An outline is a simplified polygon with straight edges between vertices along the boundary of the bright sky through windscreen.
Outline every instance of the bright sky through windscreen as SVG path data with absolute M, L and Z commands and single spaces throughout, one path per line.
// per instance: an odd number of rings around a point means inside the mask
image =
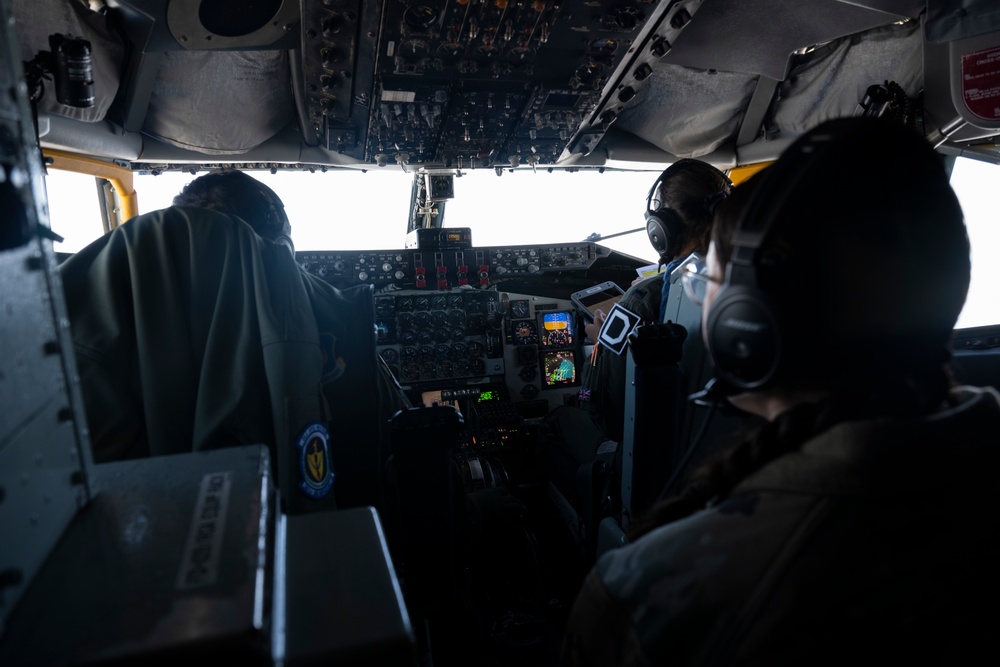
M 579 242 L 595 232 L 604 235 L 644 227 L 643 214 L 647 192 L 656 172 L 600 172 L 524 171 L 497 176 L 495 171 L 472 171 L 454 180 L 455 197 L 445 205 L 445 227 L 471 227 L 473 243 L 478 246 L 519 245 Z M 395 167 L 366 171 L 342 170 L 323 172 L 249 172 L 276 191 L 284 202 L 293 228 L 293 239 L 298 250 L 359 250 L 396 249 L 404 247 L 412 177 Z M 1000 165 L 959 158 L 951 181 L 962 203 L 972 244 L 973 280 L 966 306 L 957 324 L 961 328 L 1000 323 L 1000 301 L 996 297 L 996 286 L 1000 284 L 1000 226 L 992 198 L 1000 172 Z M 51 223 L 55 232 L 66 237 L 66 242 L 55 245 L 57 251 L 74 253 L 102 233 L 95 182 L 91 177 L 51 170 L 48 181 Z M 188 173 L 168 172 L 155 176 L 136 176 L 140 213 L 167 207 L 175 194 L 195 176 Z M 605 240 L 601 244 L 654 263 L 656 257 L 643 231 Z

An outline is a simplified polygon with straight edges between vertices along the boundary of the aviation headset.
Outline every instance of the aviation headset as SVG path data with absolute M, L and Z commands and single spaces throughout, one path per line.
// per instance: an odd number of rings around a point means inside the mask
M 294 258 L 295 254 L 294 245 L 289 235 L 290 223 L 280 198 L 266 185 L 260 184 L 259 191 L 264 200 L 266 209 L 267 229 L 277 231 L 273 234 L 269 234 L 267 239 L 274 243 L 285 247 L 289 250 Z
M 844 138 L 835 133 L 823 132 L 804 136 L 789 148 L 777 162 L 760 175 L 761 180 L 746 206 L 732 235 L 733 250 L 722 287 L 713 301 L 707 316 L 706 341 L 717 375 L 733 389 L 742 390 L 760 389 L 772 383 L 788 360 L 788 325 L 776 299 L 760 288 L 759 267 L 762 253 L 786 202 L 826 150 Z
M 645 217 L 647 235 L 653 247 L 659 255 L 661 265 L 677 256 L 681 249 L 680 245 L 685 225 L 679 214 L 662 200 L 658 200 L 659 205 L 654 209 L 653 204 L 654 195 L 658 194 L 664 182 L 682 172 L 697 167 L 715 168 L 705 163 L 685 158 L 674 163 L 662 172 L 650 189 L 647 196 Z
M 290 226 L 283 204 L 277 194 L 266 185 L 241 171 L 225 169 L 219 169 L 199 177 L 187 185 L 173 200 L 173 205 L 194 205 L 219 210 L 239 217 L 251 226 L 261 238 L 287 248 L 294 255 L 294 246 L 289 234 Z

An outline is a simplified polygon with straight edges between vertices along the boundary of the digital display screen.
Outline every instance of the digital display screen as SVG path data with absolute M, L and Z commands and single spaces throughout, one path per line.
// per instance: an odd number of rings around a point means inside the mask
M 623 295 L 623 291 L 616 286 L 584 296 L 579 299 L 580 304 L 587 310 L 591 318 L 596 310 L 601 310 L 606 316 Z
M 557 312 L 545 313 L 541 315 L 541 329 L 539 333 L 539 341 L 542 346 L 552 348 L 573 346 L 574 341 L 573 337 L 572 314 L 568 311 L 559 311 Z
M 561 350 L 542 352 L 542 358 L 543 382 L 546 388 L 577 385 L 577 372 L 575 350 Z

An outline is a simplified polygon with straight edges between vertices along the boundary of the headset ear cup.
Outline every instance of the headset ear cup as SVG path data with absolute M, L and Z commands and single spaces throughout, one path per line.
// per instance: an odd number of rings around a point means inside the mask
M 655 251 L 662 257 L 672 258 L 676 256 L 678 240 L 683 225 L 673 210 L 662 208 L 654 212 L 645 213 L 647 235 Z
M 295 258 L 295 250 L 294 245 L 290 237 L 286 235 L 282 234 L 275 238 L 273 242 L 277 245 L 282 246 L 289 250 L 293 258 Z
M 717 374 L 735 387 L 745 390 L 759 389 L 772 383 L 779 374 L 779 366 L 787 362 L 779 315 L 773 299 L 756 287 L 741 285 L 727 285 L 722 288 L 713 301 L 707 317 L 705 341 Z

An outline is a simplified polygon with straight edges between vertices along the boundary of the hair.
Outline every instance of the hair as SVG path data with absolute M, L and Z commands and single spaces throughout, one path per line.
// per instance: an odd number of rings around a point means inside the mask
M 196 178 L 185 186 L 171 203 L 176 206 L 192 206 L 212 209 L 238 217 L 250 225 L 258 235 L 269 241 L 290 243 L 288 221 L 283 204 L 277 194 L 267 186 L 249 175 L 237 170 L 225 169 L 210 172 Z
M 731 444 L 695 472 L 687 486 L 677 496 L 657 503 L 632 529 L 633 538 L 704 508 L 709 502 L 727 497 L 740 482 L 772 460 L 798 449 L 807 441 L 841 422 L 882 417 L 925 415 L 943 406 L 953 382 L 947 366 L 952 331 L 965 299 L 971 274 L 970 249 L 962 212 L 940 157 L 920 134 L 900 124 L 880 119 L 829 120 L 812 132 L 833 132 L 836 143 L 806 165 L 788 196 L 770 198 L 781 202 L 779 209 L 762 213 L 775 216 L 772 230 L 759 250 L 758 285 L 783 313 L 794 312 L 794 317 L 781 320 L 787 339 L 800 342 L 781 353 L 790 358 L 773 391 L 820 390 L 825 399 L 799 404 L 770 421 L 733 435 Z M 717 210 L 712 238 L 717 259 L 725 268 L 733 252 L 732 237 L 773 166 L 741 185 Z
M 732 184 L 725 174 L 710 164 L 699 160 L 686 158 L 672 164 L 659 178 L 658 198 L 664 205 L 677 213 L 684 225 L 678 246 L 682 248 L 690 243 L 694 244 L 696 252 L 704 254 L 709 245 L 713 213 L 718 202 L 730 193 Z

